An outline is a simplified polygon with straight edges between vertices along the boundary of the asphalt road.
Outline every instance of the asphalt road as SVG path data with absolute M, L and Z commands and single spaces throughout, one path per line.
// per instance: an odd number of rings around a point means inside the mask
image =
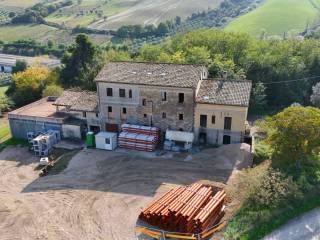
M 320 240 L 320 208 L 319 208 L 312 211 L 290 221 L 286 224 L 281 227 L 280 228 L 264 238 L 264 240 L 316 240 Z

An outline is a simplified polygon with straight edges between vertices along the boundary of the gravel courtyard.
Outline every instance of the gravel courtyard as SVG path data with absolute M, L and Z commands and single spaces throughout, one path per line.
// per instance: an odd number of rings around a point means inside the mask
M 208 149 L 194 155 L 182 154 L 167 154 L 158 158 L 154 154 L 120 150 L 110 152 L 98 150 L 81 150 L 70 162 L 68 168 L 58 175 L 53 175 L 39 178 L 36 169 L 39 160 L 28 152 L 26 148 L 10 147 L 0 153 L 0 235 L 2 240 L 39 239 L 65 240 L 92 239 L 128 240 L 134 239 L 134 228 L 139 212 L 156 196 L 175 186 L 182 184 L 190 184 L 196 181 L 212 182 L 223 186 L 237 170 L 250 165 L 251 161 L 248 144 L 238 144 L 220 147 L 216 149 Z

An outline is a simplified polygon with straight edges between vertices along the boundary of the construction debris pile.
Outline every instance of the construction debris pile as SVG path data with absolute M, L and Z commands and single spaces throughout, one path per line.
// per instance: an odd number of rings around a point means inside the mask
M 226 195 L 223 190 L 216 192 L 214 192 L 212 187 L 197 183 L 192 185 L 171 190 L 155 201 L 139 215 L 139 219 L 153 226 L 159 227 L 160 229 L 173 232 L 188 233 L 192 233 L 196 234 L 204 232 L 214 225 L 222 218 L 224 211 L 224 202 Z
M 142 151 L 146 151 L 151 152 L 155 150 L 157 145 L 159 144 L 160 138 L 160 129 L 155 127 L 140 126 L 136 125 L 124 124 L 122 126 L 122 131 L 120 134 L 118 139 L 119 147 L 128 149 L 132 149 Z

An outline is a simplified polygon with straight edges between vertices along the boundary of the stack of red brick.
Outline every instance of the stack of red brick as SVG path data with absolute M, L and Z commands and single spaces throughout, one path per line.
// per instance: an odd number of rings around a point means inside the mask
M 159 143 L 160 139 L 160 129 L 159 129 L 155 127 L 151 127 L 135 125 L 123 124 L 122 127 L 122 131 L 119 136 L 118 140 L 119 144 L 119 147 L 130 149 L 132 149 L 142 151 L 154 151 Z
M 171 190 L 155 201 L 140 214 L 139 218 L 149 224 L 160 228 L 169 231 L 185 233 L 200 233 L 208 229 L 219 221 L 223 214 L 223 205 L 226 195 L 224 191 L 213 192 L 212 187 L 197 183 L 192 185 Z

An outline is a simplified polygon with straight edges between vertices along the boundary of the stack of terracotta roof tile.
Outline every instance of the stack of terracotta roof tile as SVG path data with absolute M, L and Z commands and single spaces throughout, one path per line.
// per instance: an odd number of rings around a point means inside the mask
M 132 149 L 142 151 L 154 151 L 159 143 L 160 135 L 160 131 L 159 129 L 155 127 L 150 127 L 134 125 L 124 124 L 122 126 L 122 131 L 119 136 L 118 143 L 119 141 L 119 147 L 130 149 Z
M 140 134 L 151 136 L 154 136 L 158 142 L 160 138 L 160 129 L 156 127 L 143 126 L 139 125 L 123 124 L 121 127 L 122 131 L 124 132 Z
M 226 196 L 225 192 L 223 191 L 214 192 L 212 187 L 197 183 L 192 185 L 175 189 L 168 192 L 154 202 L 140 214 L 139 218 L 149 224 L 160 228 L 169 231 L 187 233 L 201 233 L 209 228 L 219 221 L 222 215 L 224 200 Z

